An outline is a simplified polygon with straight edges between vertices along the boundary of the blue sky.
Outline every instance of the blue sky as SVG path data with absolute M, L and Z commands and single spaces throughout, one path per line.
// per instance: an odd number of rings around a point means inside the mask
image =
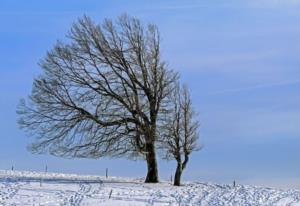
M 139 1 L 59 0 L 29 1 L 1 0 L 0 5 L 0 136 L 0 169 L 9 169 L 13 164 L 16 169 L 29 170 L 43 170 L 47 163 L 49 171 L 91 174 L 104 174 L 106 167 L 110 168 L 111 175 L 144 176 L 146 172 L 146 164 L 140 161 L 134 162 L 120 159 L 116 160 L 105 159 L 95 160 L 69 160 L 43 155 L 32 155 L 25 148 L 33 140 L 18 129 L 16 122 L 16 109 L 19 99 L 30 94 L 33 78 L 41 72 L 37 64 L 58 39 L 63 40 L 72 23 L 84 14 L 91 16 L 95 21 L 100 22 L 105 18 L 114 18 L 124 13 L 138 17 L 145 23 L 156 23 L 161 31 L 163 56 L 171 68 L 180 72 L 183 82 L 188 84 L 192 92 L 192 96 L 201 124 L 201 143 L 204 147 L 201 151 L 193 154 L 191 161 L 184 175 L 184 180 L 191 180 L 227 183 L 234 179 L 242 183 L 284 187 L 300 187 L 300 57 L 300 0 L 241 0 L 165 1 Z M 174 171 L 174 163 L 159 161 L 160 177 L 166 180 Z

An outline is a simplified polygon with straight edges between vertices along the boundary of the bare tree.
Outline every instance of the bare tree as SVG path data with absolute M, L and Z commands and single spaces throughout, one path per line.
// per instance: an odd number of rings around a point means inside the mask
M 158 182 L 158 174 L 155 144 L 157 140 L 157 129 L 164 121 L 161 117 L 166 111 L 170 103 L 168 98 L 171 93 L 173 82 L 178 80 L 176 72 L 168 69 L 160 56 L 160 38 L 158 30 L 154 24 L 144 27 L 138 19 L 122 15 L 116 22 L 106 19 L 102 25 L 96 24 L 86 16 L 80 19 L 72 27 L 67 36 L 68 43 L 57 42 L 53 49 L 47 53 L 46 57 L 41 62 L 42 74 L 34 80 L 33 89 L 28 101 L 21 100 L 18 111 L 20 116 L 19 125 L 36 138 L 35 142 L 30 146 L 30 150 L 35 153 L 49 153 L 53 155 L 71 158 L 77 157 L 82 158 L 99 158 L 105 156 L 115 157 L 142 158 L 146 160 L 148 170 L 145 182 Z
M 196 115 L 192 107 L 192 104 L 189 92 L 186 86 L 182 87 L 178 84 L 175 90 L 172 99 L 173 108 L 171 114 L 167 115 L 167 119 L 165 127 L 166 129 L 161 142 L 162 149 L 165 149 L 166 159 L 175 159 L 177 162 L 177 166 L 174 179 L 174 185 L 180 186 L 181 182 L 181 176 L 183 171 L 186 167 L 191 153 L 200 149 L 197 143 L 199 136 L 199 122 L 195 119 Z

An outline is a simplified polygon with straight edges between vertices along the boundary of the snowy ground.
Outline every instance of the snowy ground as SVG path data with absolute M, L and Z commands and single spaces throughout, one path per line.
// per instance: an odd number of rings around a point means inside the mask
M 233 205 L 237 206 L 242 205 L 247 205 L 251 206 L 260 205 L 286 205 L 293 206 L 300 205 L 300 191 L 294 190 L 283 190 L 249 186 L 238 186 L 234 188 L 228 185 L 220 185 L 208 183 L 187 183 L 181 187 L 175 187 L 166 182 L 157 184 L 143 184 L 142 180 L 136 179 L 120 178 L 112 177 L 107 179 L 99 176 L 83 176 L 67 174 L 45 173 L 9 171 L 0 170 L 0 206 L 5 206 L 9 205 L 14 206 L 21 205 L 40 206 L 44 205 L 51 206 L 58 206 L 62 205 L 75 206 L 83 205 L 87 206 L 118 205 L 178 205 L 182 206 L 187 205 L 224 205 L 228 206 Z

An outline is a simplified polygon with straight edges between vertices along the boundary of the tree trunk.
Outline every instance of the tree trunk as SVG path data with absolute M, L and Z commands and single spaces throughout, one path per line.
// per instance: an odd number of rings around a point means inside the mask
M 177 165 L 174 181 L 174 185 L 176 186 L 180 186 L 181 184 L 182 167 L 182 165 L 183 164 L 179 163 Z
M 147 163 L 147 168 L 148 170 L 145 182 L 148 183 L 158 183 L 159 181 L 158 174 L 157 163 L 156 156 L 155 147 L 154 143 L 147 143 L 146 147 L 147 149 L 146 159 Z

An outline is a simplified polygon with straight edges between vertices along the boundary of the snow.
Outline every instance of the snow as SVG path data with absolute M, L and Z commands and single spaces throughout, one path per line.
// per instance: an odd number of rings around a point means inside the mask
M 182 206 L 187 205 L 222 205 L 226 206 L 235 205 L 247 205 L 251 206 L 260 205 L 278 205 L 300 206 L 300 191 L 296 190 L 287 190 L 240 185 L 233 187 L 230 185 L 223 185 L 208 183 L 196 183 L 198 182 L 186 183 L 180 187 L 174 187 L 170 183 L 166 182 L 155 184 L 145 184 L 142 179 L 135 179 L 115 177 L 111 177 L 107 178 L 99 176 L 87 176 L 71 174 L 46 173 L 19 171 L 12 171 L 0 170 L 0 206 L 14 205 L 33 206 L 59 206 L 63 205 L 72 206 L 103 206 L 122 205 L 126 206 L 153 205 L 178 205 Z

